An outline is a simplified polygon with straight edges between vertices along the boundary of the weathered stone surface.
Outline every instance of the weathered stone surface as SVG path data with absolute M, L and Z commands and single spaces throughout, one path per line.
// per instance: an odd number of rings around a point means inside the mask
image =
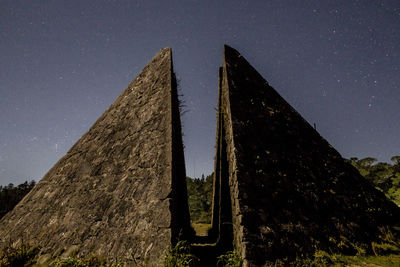
M 173 72 L 171 48 L 162 49 L 96 122 L 56 164 L 24 199 L 0 221 L 0 238 L 2 246 L 23 241 L 42 246 L 41 254 L 45 256 L 58 256 L 76 250 L 79 257 L 94 254 L 109 258 L 128 259 L 138 263 L 146 262 L 153 267 L 162 261 L 165 250 L 178 239 L 181 234 L 185 235 L 190 231 L 181 130 L 175 76 Z
M 217 146 L 215 183 L 219 185 L 219 195 L 214 198 L 213 229 L 219 228 L 219 240 L 222 244 L 233 239 L 234 246 L 239 250 L 244 259 L 244 266 L 263 266 L 266 261 L 294 257 L 298 255 L 311 253 L 316 249 L 337 250 L 341 241 L 346 242 L 363 243 L 376 239 L 379 226 L 392 225 L 400 221 L 399 208 L 371 185 L 325 140 L 278 94 L 236 50 L 225 45 L 224 52 L 224 59 L 221 77 Z M 222 200 L 228 196 L 231 207 L 226 207 Z M 229 190 L 223 189 L 223 184 L 229 182 Z M 232 228 L 227 227 L 231 215 Z

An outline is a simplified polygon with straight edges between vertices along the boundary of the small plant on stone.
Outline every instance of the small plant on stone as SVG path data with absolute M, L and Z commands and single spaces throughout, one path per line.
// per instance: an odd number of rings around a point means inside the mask
M 170 249 L 166 255 L 164 262 L 164 267 L 192 267 L 196 265 L 197 259 L 194 255 L 190 253 L 190 246 L 187 241 L 179 241 L 174 247 Z
M 31 266 L 35 264 L 36 263 L 35 259 L 40 250 L 39 247 L 35 247 L 27 245 L 23 243 L 22 244 L 16 247 L 12 246 L 7 247 L 3 249 L 3 250 L 0 254 L 0 267 L 26 266 Z
M 55 262 L 49 266 L 53 267 L 78 267 L 83 266 L 83 265 L 82 261 L 78 258 L 72 257 L 66 257 L 68 258 L 58 259 Z
M 225 254 L 222 255 L 217 258 L 217 266 L 220 267 L 241 267 L 243 262 L 242 258 L 241 257 L 237 251 L 230 251 Z

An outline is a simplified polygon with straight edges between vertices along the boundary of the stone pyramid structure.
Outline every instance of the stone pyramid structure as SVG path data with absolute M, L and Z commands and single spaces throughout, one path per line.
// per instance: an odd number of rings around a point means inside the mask
M 56 257 L 97 255 L 141 266 L 161 266 L 167 249 L 183 239 L 193 243 L 193 251 L 200 259 L 200 266 L 213 267 L 217 255 L 235 248 L 244 260 L 244 267 L 263 266 L 278 259 L 289 262 L 299 256 L 312 254 L 317 249 L 336 252 L 354 253 L 354 245 L 367 244 L 378 239 L 381 230 L 400 223 L 400 209 L 377 190 L 295 111 L 235 49 L 224 46 L 223 65 L 220 70 L 212 220 L 212 229 L 207 237 L 195 237 L 190 224 L 177 86 L 172 61 L 171 48 L 162 49 L 97 121 L 55 165 L 23 200 L 10 212 L 0 220 L 0 248 L 22 242 L 41 247 L 39 263 Z
M 222 248 L 232 244 L 239 252 L 244 260 L 244 266 L 264 266 L 266 262 L 278 259 L 287 260 L 312 253 L 317 249 L 347 252 L 354 250 L 351 244 L 362 244 L 378 238 L 380 227 L 393 225 L 400 222 L 399 208 L 362 177 L 357 170 L 343 159 L 340 154 L 283 99 L 246 60 L 241 54 L 228 46 L 224 46 L 223 66 L 220 71 L 219 108 L 218 112 L 216 156 L 214 184 L 213 232 Z
M 95 254 L 112 259 L 126 259 L 133 263 L 154 266 L 161 264 L 168 247 L 191 233 L 186 187 L 186 180 L 176 79 L 173 70 L 171 48 L 162 49 L 96 122 L 55 165 L 23 200 L 0 221 L 0 246 L 23 242 L 41 246 L 41 262 L 52 257 L 65 256 L 75 252 L 79 256 L 87 256 Z

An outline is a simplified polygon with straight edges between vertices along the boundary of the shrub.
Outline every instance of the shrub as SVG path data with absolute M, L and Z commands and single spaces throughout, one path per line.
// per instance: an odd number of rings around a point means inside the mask
M 217 260 L 217 266 L 220 267 L 241 267 L 243 262 L 242 258 L 241 257 L 238 253 L 237 251 L 230 251 L 225 254 L 218 257 Z
M 196 265 L 197 259 L 195 256 L 190 253 L 190 247 L 187 241 L 179 241 L 174 247 L 170 249 L 166 255 L 164 262 L 164 267 L 191 267 Z
M 30 266 L 36 263 L 35 257 L 39 252 L 40 251 L 39 247 L 32 247 L 23 243 L 17 247 L 10 246 L 3 249 L 3 250 L 0 257 L 0 267 L 26 266 Z

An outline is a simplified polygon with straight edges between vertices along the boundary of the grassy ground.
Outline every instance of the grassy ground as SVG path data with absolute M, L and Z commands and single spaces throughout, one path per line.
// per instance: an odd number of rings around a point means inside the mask
M 211 228 L 211 224 L 199 223 L 192 223 L 192 226 L 195 231 L 197 236 L 207 236 L 208 234 L 209 229 Z
M 375 240 L 368 244 L 352 244 L 347 240 L 346 245 L 352 247 L 357 255 L 346 255 L 329 253 L 322 250 L 317 250 L 314 254 L 307 258 L 285 259 L 269 263 L 261 267 L 267 267 L 294 266 L 298 267 L 327 266 L 349 266 L 353 267 L 360 266 L 367 266 L 400 267 L 400 228 L 396 227 L 382 227 L 380 231 L 379 239 Z M 213 259 L 217 259 L 211 264 L 199 266 L 215 266 L 215 262 L 218 262 L 218 267 L 239 267 L 243 264 L 239 253 L 234 251 L 226 253 L 225 255 L 218 255 L 218 252 L 214 250 L 211 244 L 195 244 L 191 246 L 187 241 L 181 241 L 165 255 L 164 267 L 194 267 L 198 263 L 208 258 L 202 256 L 204 255 L 208 257 L 214 252 Z M 33 247 L 26 244 L 22 244 L 16 247 L 10 246 L 0 251 L 0 267 L 27 266 L 36 266 L 37 257 L 40 250 L 38 247 Z M 78 258 L 73 255 L 67 258 L 50 259 L 51 264 L 40 265 L 40 267 L 48 266 L 57 267 L 95 267 L 99 266 L 110 267 L 116 267 L 123 266 L 124 259 L 119 259 L 116 261 L 109 262 L 104 258 L 94 255 L 84 258 Z M 198 236 L 206 236 L 211 225 L 202 223 L 193 223 L 193 226 Z
M 349 256 L 341 256 L 341 261 L 349 266 L 385 266 L 396 267 L 400 266 L 400 255 L 387 255 L 385 256 L 353 256 L 355 257 Z M 342 266 L 344 265 L 337 264 L 335 265 L 332 266 Z
M 315 252 L 314 257 L 308 258 L 299 258 L 290 265 L 278 261 L 262 267 L 292 266 L 316 266 L 329 266 L 374 267 L 378 266 L 389 267 L 400 267 L 400 250 L 399 246 L 391 245 L 386 244 L 376 244 L 374 248 L 375 256 L 365 255 L 348 256 L 337 254 L 332 254 L 322 251 Z M 8 253 L 0 256 L 0 267 L 23 266 L 36 266 L 35 256 L 38 251 L 38 248 L 30 248 L 26 246 L 22 246 L 17 248 L 11 248 L 4 252 Z M 86 267 L 109 266 L 115 267 L 124 265 L 118 262 L 107 262 L 102 258 L 94 255 L 87 258 L 79 258 L 71 257 L 64 259 L 55 259 L 51 265 L 41 265 L 39 266 L 67 267 L 71 266 L 78 267 Z M 165 262 L 165 266 L 177 266 L 188 267 L 192 266 L 196 259 L 189 251 L 189 244 L 178 244 L 175 248 L 171 249 L 170 253 L 166 255 Z M 232 252 L 218 257 L 219 266 L 228 267 L 241 267 L 241 261 L 239 254 Z
M 377 256 L 356 256 L 334 255 L 330 255 L 326 253 L 323 257 L 321 252 L 316 252 L 320 254 L 316 258 L 312 259 L 301 260 L 301 263 L 296 266 L 332 266 L 336 267 L 343 266 L 349 266 L 353 267 L 360 266 L 366 266 L 370 267 L 374 266 L 395 267 L 400 267 L 400 255 L 393 254 Z

